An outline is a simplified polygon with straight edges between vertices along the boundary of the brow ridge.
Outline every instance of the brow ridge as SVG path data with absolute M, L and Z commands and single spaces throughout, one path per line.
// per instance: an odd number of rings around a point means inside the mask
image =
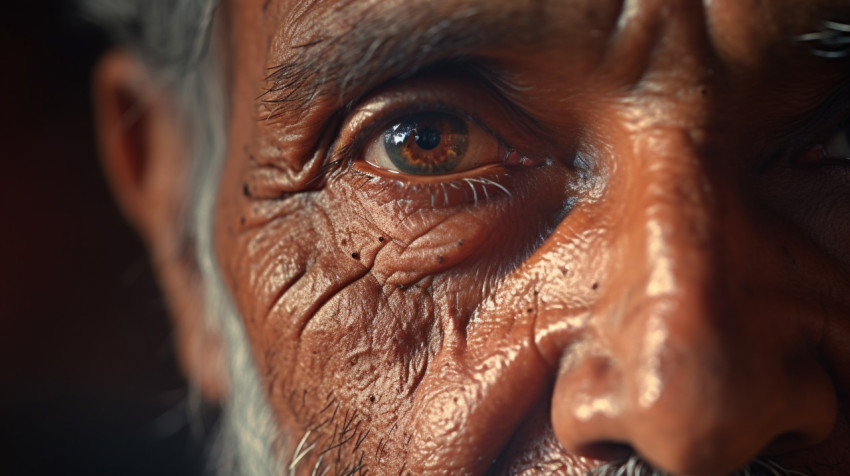
M 508 39 L 530 41 L 532 36 L 540 36 L 544 2 L 530 1 L 537 7 L 529 8 L 521 2 L 507 7 L 482 0 L 447 0 L 426 5 L 424 1 L 417 4 L 390 2 L 351 2 L 332 13 L 333 17 L 304 22 L 304 28 L 313 29 L 308 35 L 298 35 L 309 39 L 286 47 L 284 54 L 287 59 L 269 68 L 265 92 L 259 99 L 267 103 L 294 103 L 302 108 L 318 98 L 329 98 L 341 105 L 387 79 L 412 75 L 431 64 L 453 58 L 469 57 L 497 47 Z

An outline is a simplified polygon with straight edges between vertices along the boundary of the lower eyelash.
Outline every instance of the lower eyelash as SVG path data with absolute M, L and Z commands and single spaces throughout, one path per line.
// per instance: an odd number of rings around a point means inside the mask
M 420 207 L 424 206 L 448 208 L 470 204 L 475 206 L 505 197 L 509 199 L 513 198 L 510 184 L 506 185 L 499 183 L 499 179 L 514 180 L 512 176 L 505 167 L 497 166 L 489 168 L 489 173 L 481 176 L 456 178 L 448 181 L 421 183 L 417 183 L 371 173 L 355 164 L 351 164 L 348 171 L 350 175 L 357 176 L 363 179 L 355 183 L 356 189 L 369 193 L 376 193 L 395 200 L 406 201 L 412 205 Z
M 467 178 L 461 179 L 469 185 L 475 195 L 474 194 L 474 200 L 477 205 L 477 195 L 475 189 L 475 184 L 481 184 L 486 199 L 489 200 L 488 186 L 491 186 L 504 193 L 510 198 L 514 197 L 508 189 L 494 181 L 484 177 L 479 177 L 475 178 Z

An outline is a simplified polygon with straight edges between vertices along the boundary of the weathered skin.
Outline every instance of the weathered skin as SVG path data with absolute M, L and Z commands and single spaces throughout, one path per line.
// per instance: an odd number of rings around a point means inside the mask
M 320 457 L 333 471 L 363 465 L 375 474 L 478 474 L 486 471 L 579 474 L 628 446 L 665 470 L 686 475 L 732 472 L 760 454 L 770 456 L 795 469 L 833 476 L 850 472 L 847 408 L 850 372 L 850 173 L 847 165 L 800 165 L 798 156 L 838 132 L 849 111 L 844 105 L 828 114 L 816 112 L 848 78 L 847 62 L 818 59 L 790 37 L 815 30 L 822 20 L 850 19 L 848 1 L 651 0 L 621 3 L 613 0 L 396 2 L 356 0 L 335 14 L 333 0 L 294 5 L 278 0 L 244 0 L 224 8 L 229 49 L 231 121 L 215 231 L 218 259 L 245 323 L 278 423 L 289 439 L 281 443 L 281 456 L 289 460 L 304 434 L 317 448 L 303 458 L 305 471 Z M 417 9 L 427 4 L 437 15 L 474 5 L 511 14 L 517 30 L 489 48 L 463 52 L 489 73 L 464 77 L 451 68 L 383 85 L 400 72 L 390 71 L 358 84 L 352 97 L 321 93 L 306 101 L 270 102 L 268 71 L 299 56 L 297 45 L 342 34 L 369 11 Z M 437 90 L 445 103 L 474 116 L 534 164 L 522 167 L 497 164 L 448 178 L 404 176 L 381 171 L 362 161 L 363 134 L 375 134 L 406 105 L 429 102 Z M 325 161 L 340 158 L 346 145 L 353 147 L 352 166 L 324 176 Z M 459 189 L 439 185 L 465 177 L 486 177 L 502 186 L 461 182 Z

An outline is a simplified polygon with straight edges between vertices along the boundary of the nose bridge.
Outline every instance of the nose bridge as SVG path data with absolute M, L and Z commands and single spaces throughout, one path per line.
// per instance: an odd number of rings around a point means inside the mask
M 687 419 L 701 410 L 691 406 L 707 404 L 699 396 L 722 393 L 715 385 L 735 370 L 726 365 L 737 351 L 736 342 L 744 338 L 744 327 L 733 329 L 737 322 L 727 289 L 736 278 L 724 261 L 725 229 L 719 222 L 722 218 L 692 131 L 682 128 L 665 127 L 648 131 L 634 141 L 635 163 L 642 164 L 628 179 L 622 194 L 628 197 L 623 217 L 614 233 L 619 262 L 611 272 L 616 279 L 615 289 L 628 290 L 626 299 L 611 292 L 595 321 L 596 331 L 609 345 L 621 373 L 625 404 L 633 406 L 636 413 L 652 412 L 654 407 L 675 398 L 677 416 L 669 425 L 695 425 Z M 711 408 L 703 407 L 702 411 L 710 414 Z
M 613 180 L 608 191 L 613 218 L 607 246 L 611 254 L 606 273 L 609 283 L 599 296 L 588 320 L 587 342 L 565 360 L 553 394 L 552 415 L 555 432 L 567 448 L 586 453 L 588 443 L 601 441 L 627 443 L 651 461 L 670 471 L 707 473 L 735 470 L 795 423 L 787 393 L 794 391 L 783 369 L 782 335 L 758 328 L 769 320 L 742 315 L 732 288 L 741 279 L 724 250 L 747 232 L 724 227 L 723 210 L 734 207 L 735 197 L 718 197 L 698 141 L 698 130 L 681 127 L 659 127 L 633 135 L 627 152 L 630 166 L 619 180 Z M 730 195 L 733 186 L 721 188 Z
M 640 165 L 621 186 L 625 189 L 618 195 L 628 197 L 618 225 L 613 231 L 616 258 L 611 264 L 612 287 L 601 300 L 594 323 L 596 332 L 608 345 L 621 375 L 621 397 L 639 413 L 649 412 L 664 399 L 675 398 L 681 415 L 678 420 L 687 426 L 685 415 L 697 409 L 686 406 L 698 404 L 691 392 L 704 395 L 723 391 L 712 386 L 721 374 L 734 371 L 725 365 L 737 352 L 737 343 L 746 338 L 744 326 L 735 328 L 742 320 L 736 319 L 727 288 L 736 278 L 724 262 L 723 243 L 732 238 L 725 236 L 718 205 L 691 131 L 683 128 L 664 127 L 648 131 L 633 141 L 634 162 Z
M 617 238 L 617 246 L 624 269 L 615 275 L 633 283 L 622 283 L 632 288 L 637 280 L 644 282 L 634 290 L 652 298 L 672 297 L 683 292 L 682 286 L 691 285 L 707 273 L 706 268 L 714 262 L 711 233 L 719 229 L 710 223 L 717 218 L 710 185 L 700 163 L 691 132 L 682 128 L 660 127 L 640 134 L 633 142 L 636 167 L 628 173 L 622 193 L 626 198 L 622 218 L 614 234 Z

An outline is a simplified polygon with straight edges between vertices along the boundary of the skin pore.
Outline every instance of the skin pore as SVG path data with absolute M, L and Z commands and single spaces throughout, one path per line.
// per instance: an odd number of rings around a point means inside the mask
M 846 474 L 850 465 L 847 411 L 850 369 L 850 165 L 846 134 L 850 72 L 846 59 L 821 59 L 795 37 L 818 30 L 823 21 L 850 20 L 850 3 L 840 0 L 557 0 L 321 1 L 248 0 L 224 3 L 219 10 L 230 118 L 212 233 L 221 277 L 243 322 L 263 389 L 282 437 L 275 445 L 280 458 L 306 474 L 316 467 L 331 474 L 581 474 L 610 460 L 636 454 L 661 470 L 677 474 L 729 474 L 758 458 L 769 458 L 792 470 L 819 475 Z M 429 134 L 405 142 L 406 151 L 443 151 L 433 131 L 468 136 L 468 145 L 456 146 L 460 165 L 420 174 L 409 164 L 393 170 L 407 155 L 384 156 L 394 133 L 418 120 Z

